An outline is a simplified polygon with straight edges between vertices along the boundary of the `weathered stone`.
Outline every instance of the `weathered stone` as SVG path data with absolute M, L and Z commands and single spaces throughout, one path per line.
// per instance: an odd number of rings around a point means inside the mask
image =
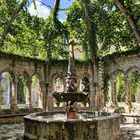
M 119 116 L 107 116 L 88 118 L 88 117 L 73 119 L 67 119 L 65 116 L 61 117 L 63 115 L 59 112 L 47 112 L 45 113 L 39 113 L 31 115 L 25 116 L 25 130 L 24 139 L 30 140 L 34 139 L 35 140 L 41 139 L 50 140 L 50 139 L 55 140 L 63 140 L 61 139 L 68 140 L 114 140 L 115 137 L 119 134 L 120 130 L 120 129 L 112 129 L 115 128 L 118 124 L 118 127 L 117 128 L 119 128 L 119 122 L 114 120 L 120 119 L 119 118 Z M 61 115 L 57 118 L 57 114 Z M 114 126 L 114 127 L 110 127 L 110 126 Z M 29 126 L 33 125 L 32 126 L 32 127 Z

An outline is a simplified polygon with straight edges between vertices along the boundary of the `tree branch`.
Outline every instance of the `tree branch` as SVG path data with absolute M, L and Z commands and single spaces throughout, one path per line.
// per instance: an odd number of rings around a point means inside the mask
M 133 15 L 131 15 L 129 10 L 128 9 L 126 10 L 125 6 L 118 0 L 114 0 L 114 2 L 116 5 L 124 15 L 125 16 L 127 21 L 132 29 L 135 35 L 135 37 L 140 48 L 140 30 L 139 32 L 138 27 L 136 23 L 133 19 Z
M 84 11 L 85 15 L 86 23 L 87 23 L 87 27 L 89 35 L 89 42 L 91 47 L 90 47 L 92 55 L 92 59 L 94 63 L 95 64 L 96 64 L 97 56 L 97 55 L 98 46 L 96 42 L 96 37 L 95 26 L 91 18 L 91 16 L 88 9 L 89 9 L 88 6 L 88 4 L 86 0 L 82 0 L 83 4 Z
M 39 1 L 40 3 L 45 6 L 51 10 L 52 10 L 52 7 L 49 5 L 48 5 L 40 0 Z
M 53 19 L 55 22 L 57 18 L 58 20 L 58 13 L 60 4 L 60 0 L 55 0 L 54 10 L 53 15 Z
M 25 5 L 26 5 L 27 1 L 28 0 L 23 0 L 20 4 L 18 8 L 18 9 L 15 10 L 12 15 L 10 19 L 6 24 L 5 22 L 4 30 L 1 36 L 0 37 L 0 49 L 2 47 L 5 40 L 6 36 L 8 33 L 8 31 L 13 22 L 16 18 L 18 15 L 18 14 Z

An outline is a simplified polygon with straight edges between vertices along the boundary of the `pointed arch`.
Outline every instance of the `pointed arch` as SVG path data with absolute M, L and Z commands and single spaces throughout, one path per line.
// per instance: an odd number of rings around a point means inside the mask
M 6 69 L 2 71 L 1 70 L 0 77 L 0 83 L 1 95 L 2 93 L 1 98 L 2 98 L 1 103 L 2 104 L 4 108 L 10 108 L 10 107 L 12 100 L 12 95 L 13 89 L 12 91 L 14 84 L 14 82 L 13 82 L 15 78 L 15 72 L 13 70 L 8 68 L 9 69 Z
M 120 69 L 115 70 L 113 73 L 112 71 L 111 78 L 112 79 L 116 79 L 117 75 L 121 73 L 124 74 L 126 73 L 122 70 Z
M 140 68 L 136 66 L 132 66 L 134 67 L 129 67 L 131 68 L 127 69 L 126 74 L 129 76 L 134 72 L 138 71 L 136 72 L 140 73 Z
M 35 75 L 41 83 L 43 81 L 43 77 L 37 72 L 33 73 L 31 76 L 31 80 Z
M 14 81 L 16 74 L 14 70 L 10 68 L 6 68 L 8 69 L 4 69 L 4 70 L 0 72 L 0 75 L 2 75 L 2 74 L 7 72 L 8 73 L 11 75 L 12 81 Z
M 17 85 L 17 102 L 19 107 L 21 108 L 25 107 L 26 104 L 31 104 L 28 102 L 30 102 L 29 100 L 31 84 L 31 80 L 30 76 L 28 72 L 24 70 L 25 71 L 23 71 L 19 73 L 18 72 L 17 78 L 17 82 L 18 80 Z
M 85 76 L 84 75 L 80 81 L 80 91 L 85 92 L 89 92 L 90 90 L 90 86 L 89 88 L 90 85 L 89 78 Z
M 44 91 L 40 88 L 42 88 L 41 83 L 42 83 L 42 79 L 40 75 L 38 73 L 34 73 L 32 76 L 32 80 L 31 91 L 31 103 L 33 108 L 42 108 L 43 106 L 43 95 L 42 91 Z

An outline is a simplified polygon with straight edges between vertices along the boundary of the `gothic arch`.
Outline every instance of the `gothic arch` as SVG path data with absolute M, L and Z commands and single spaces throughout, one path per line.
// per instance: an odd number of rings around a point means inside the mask
M 121 73 L 124 74 L 126 73 L 122 70 L 120 69 L 118 69 L 114 71 L 111 75 L 111 79 L 116 79 L 117 75 Z
M 66 77 L 62 77 L 64 76 L 57 74 L 59 73 L 57 73 L 53 74 L 53 76 L 51 78 L 51 88 L 50 86 L 51 90 L 51 94 L 52 93 L 55 91 L 61 92 L 65 90 L 65 86 L 64 83 L 65 85 L 64 81 L 65 79 L 64 78 Z M 53 97 L 52 99 L 53 107 L 63 106 L 63 103 L 58 103 Z
M 43 87 L 42 85 L 42 80 L 41 76 L 37 73 L 34 73 L 31 78 L 32 81 L 31 86 L 31 95 L 30 93 L 31 103 L 32 107 L 34 108 L 38 107 L 36 108 L 42 108 L 43 104 L 43 91 L 42 93 L 44 85 Z
M 31 77 L 32 80 L 33 76 L 36 76 L 41 83 L 43 80 L 42 76 L 38 73 L 36 72 L 37 73 L 33 73 Z
M 14 80 L 16 75 L 15 71 L 10 68 L 8 68 L 0 72 L 0 77 L 3 73 L 7 72 L 11 75 L 12 79 L 13 82 Z
M 91 77 L 88 73 L 84 73 L 84 74 L 80 76 L 80 80 L 86 77 L 87 78 L 88 78 L 90 82 Z
M 3 91 L 2 95 L 3 97 L 3 101 L 2 99 L 3 105 L 7 105 L 4 107 L 8 108 L 6 107 L 10 108 L 10 103 L 11 105 L 13 91 L 12 90 L 14 85 L 15 73 L 12 69 L 8 68 L 0 72 L 0 79 L 1 77 L 0 82 L 0 86 L 2 87 Z M 10 75 L 7 75 L 8 74 Z
M 51 82 L 52 82 L 57 78 L 59 77 L 60 78 L 64 80 L 64 77 L 63 76 L 58 74 L 59 73 L 54 73 L 56 74 L 53 74 L 51 78 Z
M 17 78 L 21 75 L 25 77 L 28 83 L 29 82 L 31 81 L 31 77 L 29 73 L 28 72 L 24 70 L 25 71 L 20 72 L 17 74 Z
M 130 67 L 126 72 L 126 75 L 130 76 L 132 73 L 136 71 L 140 73 L 140 68 L 136 66 L 132 66 L 134 67 Z
M 31 85 L 31 79 L 29 73 L 24 70 L 24 71 L 18 73 L 17 76 L 17 101 L 19 108 L 22 107 L 26 107 L 24 106 L 20 106 L 23 105 L 29 104 L 29 98 L 30 94 L 29 96 L 30 92 L 29 92 Z
M 52 88 L 54 91 L 54 87 L 55 81 L 58 77 L 59 78 L 61 79 L 63 83 L 62 82 L 63 86 L 63 91 L 65 88 L 65 82 L 64 82 L 66 77 L 62 76 L 64 75 L 58 75 L 60 74 L 56 73 L 51 77 Z

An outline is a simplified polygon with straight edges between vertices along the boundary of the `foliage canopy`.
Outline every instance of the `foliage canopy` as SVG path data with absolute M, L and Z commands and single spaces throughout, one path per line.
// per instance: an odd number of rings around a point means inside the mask
M 31 16 L 28 11 L 28 4 L 26 0 L 23 0 L 24 4 L 18 12 L 17 10 L 21 4 L 16 0 L 7 0 L 0 2 L 0 16 L 1 18 L 0 23 L 0 27 L 1 41 L 2 39 L 2 34 L 5 30 L 5 26 L 10 22 L 10 18 L 15 18 L 10 25 L 7 30 L 6 36 L 4 39 L 4 43 L 0 46 L 2 51 L 33 57 L 41 59 L 45 59 L 51 57 L 56 59 L 63 58 L 67 58 L 67 53 L 64 42 L 66 43 L 70 39 L 75 39 L 78 43 L 78 47 L 83 48 L 83 59 L 90 59 L 93 52 L 91 48 L 94 47 L 89 40 L 88 33 L 83 5 L 83 0 L 75 0 L 67 10 L 66 8 L 67 18 L 63 23 L 59 21 L 58 17 L 58 13 L 60 10 L 60 0 L 56 0 L 55 4 L 52 10 L 50 15 L 47 19 L 43 19 L 36 16 Z M 127 21 L 127 18 L 124 16 L 122 11 L 118 9 L 115 0 L 109 1 L 110 0 L 102 1 L 103 0 L 94 1 L 92 0 L 87 2 L 88 10 L 91 21 L 94 25 L 94 32 L 96 39 L 98 47 L 97 54 L 99 56 L 103 56 L 111 52 L 115 51 L 119 51 L 132 50 L 137 48 L 138 46 L 134 33 L 131 28 Z M 138 32 L 140 25 L 140 8 L 139 1 L 135 0 L 128 2 L 128 0 L 123 0 L 122 3 L 126 11 L 130 12 L 132 19 L 136 25 Z M 16 17 L 12 17 L 14 12 L 17 12 Z

